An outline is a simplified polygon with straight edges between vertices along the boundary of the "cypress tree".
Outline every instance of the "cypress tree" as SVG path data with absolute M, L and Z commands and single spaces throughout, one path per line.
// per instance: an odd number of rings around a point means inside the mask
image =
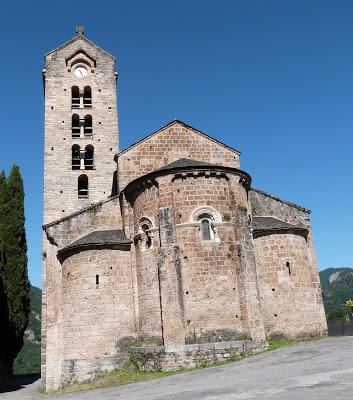
M 25 231 L 24 198 L 24 193 L 22 177 L 18 166 L 13 166 L 6 183 L 6 188 L 4 198 L 4 207 L 5 213 L 3 227 L 3 283 L 8 313 L 8 324 L 7 347 L 5 358 L 5 363 L 7 363 L 9 374 L 12 375 L 12 364 L 23 344 L 23 335 L 28 323 L 29 309 L 30 305 L 29 298 L 29 290 L 30 286 L 27 273 L 27 248 Z
M 4 171 L 0 175 L 0 388 L 4 387 L 9 383 L 10 367 L 8 360 L 9 325 L 7 301 L 4 282 L 5 276 L 4 272 L 5 268 L 4 235 L 6 219 L 6 177 Z

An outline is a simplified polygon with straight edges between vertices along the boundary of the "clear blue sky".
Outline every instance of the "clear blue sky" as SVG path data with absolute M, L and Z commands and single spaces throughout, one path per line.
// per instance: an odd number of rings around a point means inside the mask
M 353 266 L 352 234 L 353 222 L 353 188 L 352 184 L 353 156 L 353 2 L 349 0 L 329 1 L 322 0 L 268 1 L 206 0 L 90 1 L 7 1 L 2 3 L 0 18 L 0 85 L 1 89 L 0 104 L 1 116 L 0 167 L 8 172 L 12 163 L 19 164 L 25 181 L 29 272 L 32 284 L 41 286 L 41 250 L 43 143 L 43 93 L 41 75 L 44 54 L 72 37 L 77 23 L 85 24 L 86 36 L 117 57 L 121 149 L 177 117 L 243 152 L 241 167 L 252 175 L 254 186 L 312 209 L 312 221 L 319 264 L 319 268 Z

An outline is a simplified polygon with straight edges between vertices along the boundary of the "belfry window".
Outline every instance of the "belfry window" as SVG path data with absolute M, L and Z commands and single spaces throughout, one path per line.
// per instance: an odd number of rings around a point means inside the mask
M 80 106 L 80 94 L 79 87 L 77 86 L 73 86 L 71 89 L 71 100 L 72 108 L 79 108 Z
M 92 126 L 92 116 L 90 115 L 86 115 L 84 118 L 84 136 L 92 136 L 93 131 Z
M 77 114 L 73 114 L 72 117 L 72 137 L 75 138 L 79 138 L 80 136 L 80 122 L 79 115 Z
M 72 169 L 75 170 L 80 169 L 80 146 L 76 144 L 72 146 Z
M 78 179 L 78 198 L 83 199 L 89 198 L 88 197 L 88 177 L 85 175 L 80 175 Z
M 84 87 L 83 96 L 83 105 L 85 108 L 93 106 L 92 105 L 92 93 L 91 88 L 90 86 L 86 86 Z
M 85 148 L 85 149 L 84 168 L 87 170 L 91 170 L 93 169 L 94 153 L 94 147 L 91 145 L 87 145 Z

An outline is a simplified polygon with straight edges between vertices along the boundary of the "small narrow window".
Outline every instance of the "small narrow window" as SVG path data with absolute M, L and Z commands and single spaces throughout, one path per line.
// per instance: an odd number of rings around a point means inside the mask
M 92 126 L 92 116 L 90 115 L 86 115 L 84 118 L 84 136 L 92 136 L 92 131 L 93 133 Z
M 79 138 L 80 136 L 80 122 L 79 115 L 77 114 L 73 114 L 72 117 L 72 137 L 75 138 Z
M 153 227 L 152 222 L 147 218 L 143 217 L 140 221 L 139 231 L 141 235 L 142 249 L 143 250 L 145 250 L 151 248 L 153 244 L 153 233 L 152 235 L 151 230 Z
M 211 240 L 211 229 L 209 220 L 205 219 L 204 218 L 201 222 L 201 226 L 202 240 Z
M 87 198 L 88 198 L 88 177 L 85 175 L 80 175 L 78 179 L 78 198 L 82 199 Z
M 83 100 L 83 104 L 85 108 L 91 107 L 92 105 L 92 94 L 91 87 L 89 86 L 85 86 L 84 89 Z
M 77 170 L 80 169 L 80 146 L 76 144 L 72 146 L 72 168 L 73 170 Z
M 72 108 L 79 108 L 80 106 L 80 98 L 79 87 L 77 86 L 73 86 L 71 89 L 71 98 Z
M 289 261 L 288 262 L 287 260 L 286 265 L 288 272 L 288 274 L 291 275 L 292 273 L 291 269 L 291 265 Z
M 85 148 L 85 152 L 84 165 L 86 170 L 91 170 L 93 169 L 94 151 L 94 147 L 91 145 L 87 145 Z
M 150 248 L 152 245 L 152 240 L 151 236 L 148 231 L 150 228 L 151 227 L 147 224 L 143 224 L 141 227 L 146 236 L 146 248 Z
M 99 275 L 96 275 L 96 285 L 99 285 Z

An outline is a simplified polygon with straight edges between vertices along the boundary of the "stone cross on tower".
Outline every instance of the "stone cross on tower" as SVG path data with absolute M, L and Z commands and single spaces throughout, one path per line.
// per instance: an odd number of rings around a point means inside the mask
M 76 34 L 79 35 L 83 35 L 84 33 L 84 26 L 82 25 L 77 25 L 76 28 Z

